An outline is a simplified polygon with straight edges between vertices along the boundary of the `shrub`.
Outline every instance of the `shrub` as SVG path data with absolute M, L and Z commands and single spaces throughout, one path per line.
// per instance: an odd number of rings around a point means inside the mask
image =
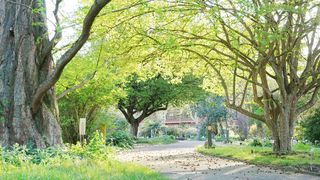
M 260 140 L 259 139 L 255 139 L 250 143 L 250 146 L 258 147 L 256 146 L 262 147 L 262 144 Z
M 272 147 L 273 145 L 270 140 L 264 140 L 263 142 L 263 146 L 268 147 Z
M 126 132 L 122 131 L 113 131 L 107 138 L 106 143 L 109 145 L 115 146 L 123 148 L 132 148 L 134 143 L 133 137 Z
M 175 136 L 176 137 L 180 135 L 180 131 L 182 131 L 177 127 L 167 127 L 166 130 L 167 135 Z
M 222 142 L 226 139 L 222 136 L 220 135 L 216 135 L 218 136 L 215 136 L 215 141 L 218 142 Z
M 102 159 L 100 160 L 106 159 L 111 152 L 111 149 L 106 146 L 101 133 L 95 132 L 89 142 L 89 143 L 82 146 L 79 143 L 75 145 L 70 145 L 66 144 L 66 146 L 58 148 L 51 147 L 44 149 L 37 149 L 25 146 L 20 146 L 17 144 L 9 148 L 3 148 L 5 149 L 0 148 L 0 162 L 18 167 L 22 166 L 24 164 L 39 164 L 43 165 L 52 164 L 59 164 L 67 159 L 71 160 L 82 159 L 86 158 L 87 159 L 94 159 L 92 160 Z
M 153 138 L 139 138 L 137 139 L 137 143 L 146 144 L 168 144 L 175 143 L 176 141 L 175 137 L 171 135 L 170 136 L 166 135 L 162 136 L 161 136 Z
M 310 115 L 301 122 L 301 123 L 303 134 L 304 139 L 305 139 L 313 143 L 317 142 L 315 141 L 320 141 L 320 108 L 318 108 L 314 113 Z

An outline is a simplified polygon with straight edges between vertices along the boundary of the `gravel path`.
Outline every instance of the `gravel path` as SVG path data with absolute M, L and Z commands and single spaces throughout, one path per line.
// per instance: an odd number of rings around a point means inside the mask
M 205 156 L 199 153 L 195 152 L 195 147 L 203 144 L 203 142 L 195 141 L 182 141 L 177 143 L 168 145 L 140 146 L 128 151 L 123 151 L 117 154 L 117 158 L 121 161 L 127 161 L 137 163 L 151 168 L 172 179 L 185 179 L 192 180 L 190 179 L 205 180 L 205 179 L 212 180 L 272 180 L 320 180 L 320 177 L 296 173 L 290 172 L 284 172 L 279 170 L 275 170 L 265 167 L 260 167 L 253 165 L 251 165 L 241 162 L 218 158 Z

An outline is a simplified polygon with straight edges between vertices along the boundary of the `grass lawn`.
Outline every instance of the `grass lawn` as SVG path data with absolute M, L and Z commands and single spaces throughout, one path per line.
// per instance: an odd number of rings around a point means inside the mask
M 145 167 L 139 166 L 134 164 L 126 163 L 121 163 L 117 161 L 113 160 L 96 161 L 94 160 L 70 160 L 60 161 L 59 159 L 59 163 L 51 165 L 22 164 L 21 166 L 0 165 L 0 179 L 16 180 L 23 179 L 36 179 L 65 180 L 106 179 L 110 180 L 114 179 L 139 180 L 162 180 L 166 178 L 155 172 Z
M 171 144 L 177 142 L 174 138 L 175 137 L 167 136 L 158 136 L 160 137 L 148 138 L 138 138 L 136 141 L 137 144 L 153 144 L 151 145 L 160 144 Z
M 312 146 L 302 144 L 298 144 L 293 146 L 294 153 L 290 155 L 282 156 L 277 156 L 274 154 L 272 154 L 272 147 L 256 147 L 235 145 L 225 146 L 219 146 L 214 149 L 207 149 L 203 147 L 198 147 L 197 151 L 203 154 L 214 156 L 230 158 L 246 161 L 250 163 L 262 165 L 270 165 L 287 168 L 300 168 L 305 169 L 311 165 L 311 164 L 320 167 L 320 148 L 314 148 L 314 159 L 311 159 L 310 152 Z

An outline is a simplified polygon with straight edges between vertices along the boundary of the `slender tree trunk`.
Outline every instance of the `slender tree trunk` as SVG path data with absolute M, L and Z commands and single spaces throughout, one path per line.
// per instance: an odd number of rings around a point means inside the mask
M 212 131 L 208 129 L 207 130 L 207 134 L 208 146 L 209 148 L 212 147 L 212 143 L 213 145 L 212 140 Z
M 218 123 L 219 128 L 220 130 L 220 134 L 223 138 L 224 140 L 226 138 L 225 131 L 222 124 L 221 119 Z
M 131 131 L 130 131 L 133 136 L 137 138 L 138 137 L 138 133 L 139 123 L 137 121 L 133 121 L 130 123 L 131 127 Z
M 229 121 L 225 120 L 226 127 L 225 130 L 226 134 L 225 132 L 226 136 L 226 141 L 228 144 L 229 140 L 229 127 L 228 122 Z
M 31 108 L 32 98 L 40 83 L 44 81 L 52 70 L 53 65 L 51 53 L 43 57 L 44 47 L 48 42 L 45 12 L 40 10 L 45 8 L 43 1 L 27 0 L 21 1 L 11 0 L 13 1 L 0 0 L 0 115 L 2 120 L 0 123 L 0 144 L 5 145 L 11 145 L 15 143 L 22 144 L 32 144 L 38 147 L 43 147 L 55 145 L 59 145 L 62 143 L 60 127 L 58 121 L 58 112 L 54 89 L 49 90 L 39 105 L 39 111 L 34 114 Z M 38 9 L 42 12 L 38 13 L 32 9 Z

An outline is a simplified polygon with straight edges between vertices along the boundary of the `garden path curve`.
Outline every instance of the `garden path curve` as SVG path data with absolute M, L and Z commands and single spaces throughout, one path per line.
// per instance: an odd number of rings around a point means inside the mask
M 131 150 L 119 152 L 116 157 L 121 161 L 132 162 L 142 165 L 147 166 L 152 169 L 159 172 L 167 177 L 171 179 L 204 180 L 265 180 L 313 180 L 320 179 L 319 177 L 291 172 L 285 172 L 280 170 L 276 170 L 266 167 L 260 167 L 236 161 L 213 157 L 205 156 L 195 151 L 196 147 L 203 144 L 203 142 L 195 141 L 181 141 L 177 143 L 166 145 L 152 145 L 138 146 Z

